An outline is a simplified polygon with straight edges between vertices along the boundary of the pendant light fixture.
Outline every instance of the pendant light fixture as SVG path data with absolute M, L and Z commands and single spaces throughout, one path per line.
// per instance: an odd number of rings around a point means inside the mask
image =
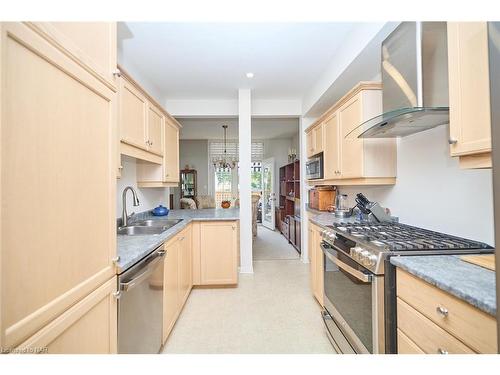
M 231 169 L 236 167 L 237 163 L 237 159 L 234 157 L 228 157 L 227 154 L 227 130 L 228 126 L 223 124 L 222 129 L 223 127 L 224 137 L 224 150 L 222 155 L 217 155 L 219 156 L 214 157 L 212 161 L 215 168 L 218 169 Z

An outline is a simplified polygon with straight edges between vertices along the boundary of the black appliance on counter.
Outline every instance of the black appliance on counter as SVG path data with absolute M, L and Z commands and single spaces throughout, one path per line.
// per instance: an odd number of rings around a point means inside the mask
M 366 209 L 368 221 L 351 218 L 334 223 L 322 232 L 322 248 L 324 256 L 324 302 L 325 308 L 322 314 L 327 330 L 327 335 L 337 351 L 343 353 L 397 353 L 396 316 L 396 295 L 395 268 L 390 262 L 391 256 L 494 253 L 493 248 L 487 244 L 390 221 L 380 221 L 374 216 L 368 214 L 370 208 L 376 205 L 363 197 L 357 200 L 359 210 Z

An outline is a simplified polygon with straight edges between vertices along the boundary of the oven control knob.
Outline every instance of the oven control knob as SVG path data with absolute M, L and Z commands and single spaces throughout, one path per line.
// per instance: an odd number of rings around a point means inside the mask
M 350 253 L 353 258 L 357 260 L 360 259 L 360 255 L 363 250 L 362 248 L 356 246 L 356 247 L 351 248 Z
M 333 241 L 334 239 L 335 241 L 336 236 L 337 235 L 333 232 L 329 232 L 328 234 L 328 238 Z
M 370 254 L 367 250 L 362 250 L 359 255 L 359 259 L 362 265 L 367 265 L 367 261 Z
M 373 254 L 370 254 L 367 258 L 367 264 L 365 265 L 370 266 L 374 266 L 376 264 L 377 260 L 377 256 Z

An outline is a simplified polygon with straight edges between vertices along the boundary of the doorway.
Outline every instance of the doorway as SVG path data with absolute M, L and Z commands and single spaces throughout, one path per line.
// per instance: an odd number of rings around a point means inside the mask
M 262 208 L 262 225 L 267 228 L 274 231 L 275 229 L 275 203 L 276 197 L 274 183 L 274 176 L 275 166 L 274 168 L 275 161 L 273 157 L 271 157 L 262 161 L 262 196 L 261 200 Z

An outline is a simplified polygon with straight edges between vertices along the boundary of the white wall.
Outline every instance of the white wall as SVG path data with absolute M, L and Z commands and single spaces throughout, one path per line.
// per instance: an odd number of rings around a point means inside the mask
M 461 170 L 458 165 L 458 160 L 449 156 L 448 135 L 448 126 L 442 126 L 437 128 L 400 139 L 398 146 L 398 174 L 396 186 L 390 187 L 340 187 L 340 191 L 349 195 L 350 204 L 354 205 L 354 197 L 357 192 L 363 192 L 368 199 L 377 201 L 391 209 L 393 215 L 398 216 L 401 222 L 437 231 L 494 244 L 492 178 L 492 170 Z
M 179 146 L 180 148 L 179 152 L 180 164 L 180 169 L 184 169 L 187 163 L 191 169 L 196 169 L 197 173 L 197 195 L 208 195 L 208 140 L 180 140 Z M 174 208 L 179 208 L 180 188 L 172 188 L 171 191 L 174 195 Z
M 129 214 L 132 212 L 140 212 L 152 209 L 160 204 L 168 207 L 169 199 L 169 188 L 137 188 L 136 167 L 136 159 L 126 156 L 122 156 L 122 166 L 123 166 L 121 178 L 117 180 L 116 211 L 116 218 L 121 217 L 122 213 L 122 193 L 125 187 L 132 186 L 137 192 L 140 203 L 140 207 L 134 207 L 132 203 L 132 196 L 131 192 L 127 192 L 127 210 Z

